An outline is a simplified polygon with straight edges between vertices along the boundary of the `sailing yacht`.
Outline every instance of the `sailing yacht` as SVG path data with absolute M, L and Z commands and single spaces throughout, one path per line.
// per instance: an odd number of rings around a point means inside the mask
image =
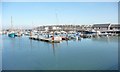
M 16 32 L 12 31 L 8 34 L 9 37 L 14 38 L 15 38 L 15 33 Z
M 11 28 L 9 33 L 8 34 L 9 37 L 14 38 L 15 38 L 15 32 L 13 31 L 12 20 L 12 15 L 11 18 Z

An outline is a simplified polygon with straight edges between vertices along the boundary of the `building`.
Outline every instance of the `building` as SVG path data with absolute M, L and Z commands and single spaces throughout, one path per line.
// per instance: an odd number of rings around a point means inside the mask
M 85 31 L 92 31 L 92 30 L 104 32 L 108 31 L 112 30 L 110 31 L 115 30 L 120 30 L 120 25 L 118 24 L 112 24 L 108 23 L 110 24 L 100 24 L 86 25 L 53 25 L 45 26 L 41 26 L 34 28 L 35 30 L 40 31 L 46 31 L 47 28 L 47 31 L 54 31 L 52 30 L 59 31 L 67 31 L 65 32 L 70 31 L 80 31 L 78 32 Z
M 113 24 L 110 26 L 110 30 L 120 30 L 120 24 Z
M 110 30 L 110 28 L 111 24 L 93 24 L 92 29 L 93 29 L 97 31 L 98 30 L 99 31 Z

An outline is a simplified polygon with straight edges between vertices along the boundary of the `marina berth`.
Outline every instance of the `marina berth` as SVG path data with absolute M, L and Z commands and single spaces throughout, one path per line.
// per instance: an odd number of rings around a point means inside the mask
M 47 42 L 56 43 L 60 43 L 61 39 L 60 37 L 54 37 L 54 40 L 52 36 L 52 38 L 48 38 L 41 36 L 36 36 L 38 35 L 34 36 L 30 36 L 29 38 L 35 40 Z
M 10 37 L 14 38 L 17 37 L 22 37 L 23 35 L 30 38 L 30 39 L 35 40 L 48 42 L 59 43 L 62 41 L 67 40 L 81 40 L 81 38 L 94 38 L 100 36 L 98 37 L 109 36 L 119 36 L 120 34 L 120 26 L 116 24 L 101 24 L 85 25 L 59 25 L 43 26 L 31 29 L 13 29 L 12 24 L 12 20 L 11 22 L 11 29 L 6 30 L 2 30 L 0 33 L 1 34 L 6 34 Z M 12 19 L 12 17 L 10 18 Z
M 1 0 L 1 11 L 2 17 L 0 29 L 0 54 L 1 52 L 0 68 L 2 72 L 18 72 L 22 71 L 29 72 L 40 71 L 42 72 L 51 70 L 51 72 L 58 71 L 63 71 L 65 70 L 66 72 L 71 70 L 71 72 L 77 71 L 78 72 L 86 72 L 90 70 L 92 72 L 107 72 L 105 71 L 112 72 L 119 72 L 119 67 L 120 69 L 118 57 L 119 47 L 120 46 L 118 46 L 120 38 L 120 22 L 118 22 L 118 19 L 120 11 L 119 6 L 120 8 L 120 2 L 116 1 L 108 2 L 102 2 L 102 0 L 98 2 L 91 2 L 88 0 L 88 2 L 84 0 L 85 2 L 78 0 L 73 0 L 75 1 L 70 0 L 56 1 L 51 0 L 47 1 L 37 0 L 31 1 L 33 0 L 27 0 L 27 2 L 20 0 Z

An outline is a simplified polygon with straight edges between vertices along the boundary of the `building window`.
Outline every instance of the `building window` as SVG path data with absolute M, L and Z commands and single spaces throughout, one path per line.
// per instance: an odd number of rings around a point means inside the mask
M 110 27 L 110 30 L 114 29 Z

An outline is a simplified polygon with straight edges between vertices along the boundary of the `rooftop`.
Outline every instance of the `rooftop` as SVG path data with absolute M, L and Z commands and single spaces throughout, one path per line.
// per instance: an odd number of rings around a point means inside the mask
M 110 24 L 93 24 L 92 28 L 93 27 L 100 27 L 105 28 L 110 26 Z

